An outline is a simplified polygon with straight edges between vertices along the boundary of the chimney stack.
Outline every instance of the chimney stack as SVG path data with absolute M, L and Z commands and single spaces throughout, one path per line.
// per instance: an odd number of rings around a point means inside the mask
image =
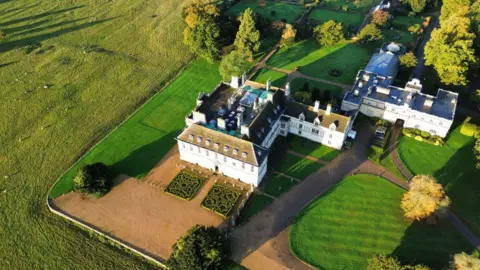
M 271 79 L 269 78 L 266 84 L 266 90 L 269 91 L 271 87 Z
M 331 104 L 327 104 L 326 113 L 324 114 L 329 115 L 331 114 L 332 105 Z
M 314 106 L 314 112 L 318 112 L 319 110 L 320 103 L 317 99 L 317 101 L 315 101 Z
M 240 128 L 243 121 L 243 113 L 241 112 L 237 114 L 237 127 Z
M 285 96 L 288 98 L 290 95 L 291 88 L 290 87 L 290 83 L 287 83 L 285 87 Z
M 230 86 L 233 88 L 238 88 L 240 87 L 239 84 L 240 79 L 238 77 L 234 76 L 233 75 L 230 83 Z
M 246 82 L 247 78 L 247 74 L 245 73 L 243 73 L 242 76 L 241 80 L 243 81 L 241 81 L 242 87 Z

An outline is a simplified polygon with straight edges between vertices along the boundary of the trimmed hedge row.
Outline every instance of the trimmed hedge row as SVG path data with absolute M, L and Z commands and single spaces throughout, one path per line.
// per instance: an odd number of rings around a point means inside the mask
M 178 197 L 185 200 L 191 200 L 197 193 L 205 181 L 206 179 L 202 177 L 195 175 L 185 171 L 181 171 L 169 184 L 164 191 L 168 194 Z
M 471 119 L 471 117 L 467 117 L 463 123 L 460 129 L 460 133 L 467 136 L 471 137 L 480 138 L 480 126 L 478 126 L 472 123 L 470 123 Z
M 215 184 L 210 190 L 207 195 L 202 202 L 201 206 L 218 214 L 226 218 L 230 212 L 233 208 L 240 196 L 240 192 L 235 191 L 227 187 Z
M 413 137 L 415 140 L 422 141 L 435 145 L 443 145 L 444 143 L 443 139 L 440 137 L 435 135 L 433 136 L 429 133 L 418 129 L 406 128 L 402 129 L 402 134 L 408 137 Z

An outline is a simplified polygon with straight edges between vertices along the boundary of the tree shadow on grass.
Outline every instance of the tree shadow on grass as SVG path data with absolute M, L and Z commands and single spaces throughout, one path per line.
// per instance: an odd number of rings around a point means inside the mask
M 6 22 L 0 23 L 0 26 L 4 27 L 7 26 L 15 24 L 22 23 L 26 21 L 30 21 L 40 19 L 48 16 L 55 15 L 63 13 L 81 8 L 85 7 L 85 5 L 79 5 L 81 6 L 76 6 L 69 8 L 54 11 L 50 11 L 42 13 L 35 15 L 25 17 L 8 21 Z
M 470 254 L 473 250 L 473 246 L 459 233 L 447 219 L 437 220 L 437 224 L 429 225 L 424 221 L 420 222 L 414 222 L 407 228 L 400 244 L 392 253 L 391 255 L 398 257 L 403 264 L 423 264 L 435 269 L 445 269 L 449 264 L 450 256 L 463 251 Z
M 80 30 L 100 24 L 115 19 L 110 17 L 109 19 L 99 20 L 94 22 L 90 22 L 70 27 L 55 31 L 51 33 L 39 35 L 34 36 L 18 40 L 7 42 L 0 44 L 0 53 L 6 52 L 17 48 L 36 43 L 52 38 L 56 37 L 76 31 Z
M 16 33 L 14 34 L 8 36 L 10 37 L 14 37 L 21 36 L 34 33 L 59 27 L 69 24 L 71 24 L 88 19 L 88 17 L 84 17 L 86 18 L 83 18 L 67 21 L 60 22 L 41 27 L 36 27 L 40 25 L 34 24 L 34 26 L 29 25 L 24 27 L 23 29 L 17 31 L 24 31 L 23 32 Z M 48 20 L 45 22 L 49 22 Z M 28 30 L 25 29 L 30 29 Z M 25 31 L 22 30 L 27 30 Z
M 17 61 L 13 61 L 11 62 L 0 64 L 0 68 L 3 68 L 11 65 L 17 63 Z
M 320 48 L 316 41 L 312 40 L 306 40 L 296 44 L 286 49 L 281 49 L 281 51 L 276 52 L 274 56 L 267 61 L 267 65 L 268 65 L 280 68 L 285 66 L 293 62 L 297 61 L 301 59 Z
M 165 155 L 175 146 L 176 142 L 175 138 L 179 134 L 181 130 L 177 130 L 163 136 L 159 139 L 151 143 L 145 145 L 133 151 L 126 157 L 119 161 L 118 161 L 111 165 L 111 169 L 117 174 L 125 174 L 133 177 L 140 178 L 145 177 Z

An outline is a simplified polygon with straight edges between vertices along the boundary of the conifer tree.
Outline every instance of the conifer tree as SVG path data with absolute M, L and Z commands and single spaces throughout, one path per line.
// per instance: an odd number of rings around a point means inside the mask
M 240 26 L 238 31 L 236 37 L 234 44 L 237 50 L 247 55 L 252 58 L 254 53 L 258 51 L 260 47 L 260 32 L 256 29 L 255 25 L 255 21 L 253 15 L 253 11 L 249 8 L 247 8 L 244 13 L 240 17 Z

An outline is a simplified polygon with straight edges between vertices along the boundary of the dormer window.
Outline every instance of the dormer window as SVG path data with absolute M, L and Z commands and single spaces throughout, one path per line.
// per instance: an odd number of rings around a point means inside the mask
M 211 145 L 210 144 L 210 140 L 208 138 L 205 143 L 206 143 L 207 146 Z
M 247 152 L 243 152 L 242 155 L 243 158 L 246 158 L 247 156 Z
M 258 138 L 261 138 L 262 134 L 259 132 L 256 133 L 256 134 Z
M 229 150 L 229 146 L 225 145 L 223 149 L 225 152 Z
M 271 123 L 272 121 L 272 119 L 268 117 L 267 119 L 268 123 Z
M 219 147 L 219 143 L 215 143 L 214 146 L 217 150 Z
M 202 141 L 202 137 L 200 136 L 197 137 L 197 142 L 200 143 Z
M 273 109 L 274 114 L 277 115 L 278 113 L 277 109 Z
M 238 154 L 238 149 L 236 148 L 233 149 L 233 154 L 236 155 Z
M 194 135 L 193 134 L 189 134 L 189 139 L 192 140 L 194 139 Z

